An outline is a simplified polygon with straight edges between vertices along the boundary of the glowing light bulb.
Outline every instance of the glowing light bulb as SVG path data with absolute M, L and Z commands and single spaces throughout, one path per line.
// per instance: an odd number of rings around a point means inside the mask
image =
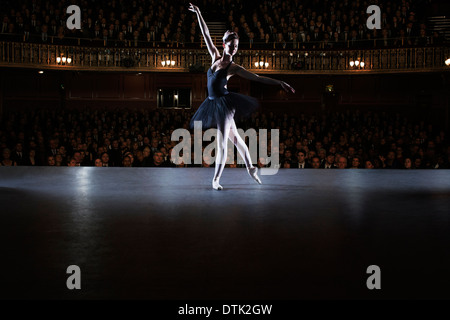
M 262 61 L 259 62 L 260 67 L 262 67 L 264 64 L 264 62 Z
M 162 66 L 164 67 L 166 63 L 165 61 L 161 61 Z
M 67 62 L 69 65 L 72 61 L 72 58 L 68 57 L 70 58 L 67 58 Z
M 258 62 L 255 62 L 255 67 L 258 67 L 259 66 Z
M 57 57 L 56 60 L 58 64 L 61 63 L 61 57 Z
M 354 61 L 350 61 L 350 65 L 352 68 L 355 64 L 355 62 Z
M 268 69 L 269 64 L 267 61 L 265 64 L 266 69 L 267 67 Z
M 66 57 L 62 57 L 62 62 L 65 63 L 66 63 L 67 58 Z
M 356 67 L 357 66 L 358 66 L 360 62 L 357 60 L 354 62 Z
M 365 64 L 366 63 L 362 62 L 360 64 L 361 68 L 364 68 Z
M 175 65 L 175 61 L 173 59 L 171 62 L 172 67 L 173 66 Z

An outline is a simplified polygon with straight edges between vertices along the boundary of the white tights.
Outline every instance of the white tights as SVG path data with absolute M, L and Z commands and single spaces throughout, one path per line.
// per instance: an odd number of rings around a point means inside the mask
M 253 168 L 253 166 L 250 155 L 249 150 L 245 142 L 240 136 L 235 123 L 234 118 L 234 114 L 235 113 L 231 114 L 220 123 L 217 124 L 217 143 L 216 152 L 215 169 L 214 180 L 219 182 L 221 176 L 226 163 L 227 157 L 227 142 L 229 138 L 234 144 L 245 163 L 247 170 Z

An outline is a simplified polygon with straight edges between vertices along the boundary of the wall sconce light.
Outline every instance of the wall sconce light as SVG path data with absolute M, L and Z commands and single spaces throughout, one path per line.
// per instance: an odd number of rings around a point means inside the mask
M 268 62 L 265 62 L 261 60 L 262 61 L 257 62 L 259 61 L 255 62 L 254 66 L 255 64 L 255 68 L 260 68 L 260 69 L 264 68 L 268 68 L 269 64 Z
M 72 60 L 72 58 L 68 57 L 66 57 L 62 55 L 62 56 L 57 57 L 56 60 L 57 64 L 60 65 L 66 65 L 71 64 Z
M 445 60 L 445 62 L 446 66 L 450 66 L 450 58 L 449 58 Z
M 361 61 L 361 58 L 359 58 L 355 60 L 351 60 L 349 63 L 350 67 L 353 68 L 357 68 L 361 69 L 364 68 L 365 64 L 364 61 Z
M 162 66 L 165 67 L 175 66 L 176 62 L 176 61 L 168 59 L 168 57 L 165 61 L 164 59 L 164 57 L 161 61 Z

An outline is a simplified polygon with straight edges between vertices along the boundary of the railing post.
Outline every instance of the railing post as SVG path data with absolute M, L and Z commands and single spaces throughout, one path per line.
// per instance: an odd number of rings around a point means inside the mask
M 417 48 L 414 48 L 414 68 L 417 68 Z
M 399 49 L 395 49 L 396 57 L 396 69 L 399 69 Z
M 435 47 L 433 47 L 432 50 L 432 66 L 434 69 L 435 63 Z
M 426 48 L 423 48 L 423 68 L 426 68 L 426 50 L 427 52 Z
M 382 51 L 381 49 L 377 50 L 379 51 L 379 69 L 382 69 L 383 67 L 382 55 Z
M 316 54 L 314 54 L 313 61 L 314 61 L 313 65 L 314 67 L 314 71 L 316 68 Z
M 334 54 L 332 55 L 330 54 L 329 58 L 328 56 L 329 62 L 329 70 L 332 70 L 333 69 L 332 64 L 332 56 L 334 56 Z

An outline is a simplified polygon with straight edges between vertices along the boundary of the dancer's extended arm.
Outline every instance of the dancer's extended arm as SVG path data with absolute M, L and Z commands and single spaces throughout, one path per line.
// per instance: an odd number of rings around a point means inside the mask
M 199 24 L 201 30 L 206 44 L 209 52 L 212 58 L 213 62 L 220 56 L 220 54 L 218 50 L 213 43 L 210 35 L 209 30 L 204 20 L 198 7 L 190 3 L 190 5 L 189 10 L 196 13 L 198 18 Z
M 282 87 L 285 91 L 295 93 L 295 91 L 290 85 L 283 81 L 262 76 L 253 73 L 238 65 L 235 65 L 234 69 L 236 74 L 246 79 L 253 81 L 261 82 L 262 83 L 272 85 L 281 85 Z

